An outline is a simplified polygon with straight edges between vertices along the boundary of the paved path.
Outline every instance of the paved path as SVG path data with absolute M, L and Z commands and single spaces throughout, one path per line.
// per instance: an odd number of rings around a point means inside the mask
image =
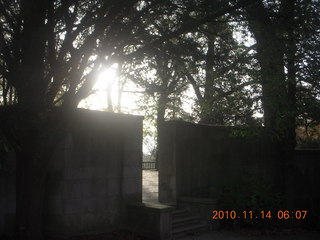
M 222 231 L 216 231 L 204 233 L 198 235 L 185 237 L 177 239 L 178 240 L 319 240 L 320 238 L 320 233 L 318 232 L 308 232 L 304 231 L 296 233 L 288 233 L 284 231 L 283 233 L 279 233 L 275 235 L 271 234 L 272 235 L 263 235 L 255 233 L 249 234 L 251 233 L 247 233 L 245 234 L 240 232 L 226 231 L 220 230 Z
M 143 182 L 143 192 L 142 196 L 143 202 L 158 202 L 158 171 L 154 170 L 143 170 L 142 176 Z

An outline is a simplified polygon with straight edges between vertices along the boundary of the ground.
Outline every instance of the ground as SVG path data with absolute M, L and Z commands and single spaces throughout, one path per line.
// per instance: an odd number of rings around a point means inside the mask
M 250 230 L 241 230 L 224 230 L 207 232 L 199 234 L 195 233 L 191 235 L 184 237 L 176 239 L 177 240 L 320 240 L 320 233 L 315 231 L 305 230 L 299 229 L 294 231 L 289 229 L 281 231 L 262 233 L 260 231 L 252 229 Z M 114 233 L 96 235 L 94 236 L 87 236 L 75 237 L 67 240 L 154 240 L 152 239 L 146 238 L 132 233 L 127 231 L 112 232 Z
M 234 231 L 228 230 L 220 230 L 222 231 L 217 231 L 202 233 L 198 235 L 188 236 L 178 239 L 181 240 L 320 240 L 320 234 L 319 232 L 303 230 L 291 231 L 290 230 L 265 233 L 261 233 L 260 231 L 256 230 L 247 231 L 235 230 Z
M 142 176 L 143 180 L 143 190 L 142 194 L 143 202 L 158 202 L 158 171 L 154 170 L 143 170 Z

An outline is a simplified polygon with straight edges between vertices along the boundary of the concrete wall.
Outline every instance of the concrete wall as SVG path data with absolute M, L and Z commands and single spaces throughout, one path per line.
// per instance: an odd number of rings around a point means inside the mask
M 153 240 L 172 240 L 172 217 L 173 207 L 157 203 L 151 203 L 143 202 L 145 203 L 132 204 L 128 206 L 128 225 L 129 229 L 141 235 Z
M 320 230 L 320 162 L 320 149 L 316 150 L 296 150 L 295 157 L 292 162 L 287 169 L 287 202 L 290 208 L 296 210 L 308 210 L 308 217 L 311 225 L 312 225 Z
M 12 232 L 14 227 L 15 205 L 15 162 L 13 159 L 15 159 L 15 153 L 10 153 L 8 157 L 8 161 L 4 161 L 4 166 L 0 170 L 0 236 L 3 234 L 8 234 Z
M 193 197 L 212 198 L 216 197 L 221 188 L 229 185 L 235 182 L 237 178 L 244 174 L 251 174 L 261 177 L 274 186 L 280 181 L 281 176 L 278 171 L 277 151 L 272 146 L 272 139 L 268 137 L 267 131 L 262 128 L 242 128 L 215 126 L 209 126 L 189 123 L 178 121 L 171 121 L 165 123 L 161 126 L 159 152 L 159 198 L 160 202 L 165 203 L 175 202 L 181 197 Z
M 105 232 L 117 228 L 125 228 L 126 218 L 126 204 L 133 202 L 142 202 L 142 117 L 85 110 L 79 110 L 71 115 L 73 123 L 72 127 L 68 130 L 65 141 L 60 144 L 51 162 L 46 195 L 44 227 L 46 235 L 63 237 L 91 233 Z M 12 206 L 14 198 L 14 184 L 6 185 L 15 178 L 2 180 L 7 189 L 4 195 L 0 196 L 1 201 Z M 10 220 L 14 214 L 11 209 L 9 215 L 1 206 L 0 219 L 0 235 L 10 222 L 6 220 L 10 214 Z

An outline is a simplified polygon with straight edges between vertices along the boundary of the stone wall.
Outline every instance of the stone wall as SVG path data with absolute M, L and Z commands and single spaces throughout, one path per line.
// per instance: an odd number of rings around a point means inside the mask
M 46 235 L 62 237 L 92 233 L 98 233 L 125 227 L 126 219 L 126 204 L 133 202 L 142 202 L 142 117 L 85 110 L 79 110 L 72 114 L 73 124 L 67 133 L 65 141 L 60 144 L 50 164 L 50 169 L 46 194 L 44 226 Z M 14 198 L 14 184 L 8 182 L 13 181 L 14 177 L 10 179 L 1 179 L 7 189 L 4 195 L 0 196 L 1 201 L 12 206 Z M 7 229 L 14 215 L 11 207 L 8 211 L 1 207 L 0 218 L 0 233 Z
M 235 182 L 241 175 L 250 174 L 258 176 L 264 179 L 269 183 L 276 187 L 282 176 L 278 172 L 277 152 L 272 146 L 272 141 L 265 128 L 244 128 L 213 126 L 194 124 L 178 121 L 166 122 L 161 126 L 159 152 L 159 198 L 160 202 L 165 203 L 176 202 L 179 197 L 216 197 L 221 188 L 229 185 Z

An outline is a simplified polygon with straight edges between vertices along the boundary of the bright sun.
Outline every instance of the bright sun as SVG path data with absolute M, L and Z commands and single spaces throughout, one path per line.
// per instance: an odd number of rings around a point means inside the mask
M 136 87 L 132 84 L 128 83 L 123 88 L 125 91 L 121 93 L 121 98 L 119 98 L 120 81 L 118 73 L 118 64 L 115 64 L 110 67 L 106 69 L 101 71 L 95 84 L 93 88 L 94 93 L 79 103 L 79 107 L 94 110 L 110 111 L 114 111 L 133 114 L 136 113 L 137 107 L 135 102 L 139 97 L 131 93 L 135 91 Z M 122 109 L 117 109 L 120 105 Z
M 113 84 L 117 79 L 118 81 L 118 77 L 116 71 L 116 70 L 114 67 L 110 67 L 110 68 L 104 70 L 100 73 L 97 81 L 93 88 L 93 90 L 107 90 L 111 85 L 111 88 Z

